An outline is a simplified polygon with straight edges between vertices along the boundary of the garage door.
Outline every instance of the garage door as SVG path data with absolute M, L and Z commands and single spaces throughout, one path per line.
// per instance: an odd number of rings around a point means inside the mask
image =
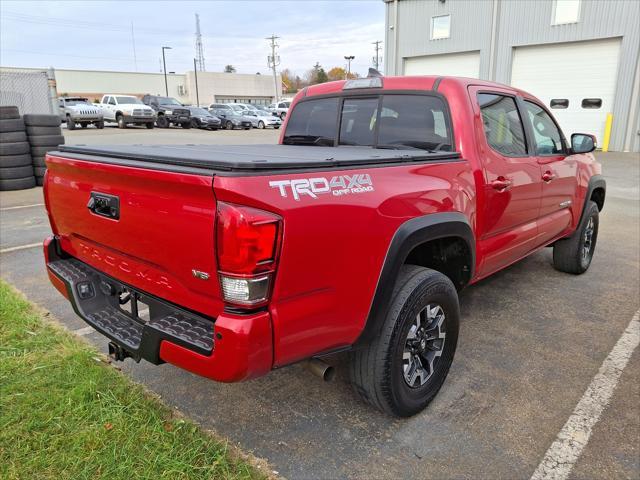
M 572 133 L 581 132 L 595 134 L 601 146 L 607 113 L 612 112 L 615 93 L 620 45 L 620 40 L 616 38 L 603 40 L 516 48 L 514 53 L 511 84 L 536 96 L 549 107 L 559 123 L 568 139 Z
M 404 75 L 429 75 L 458 76 L 475 78 L 479 78 L 480 60 L 480 55 L 478 50 L 471 52 L 467 52 L 451 54 L 433 55 L 405 58 L 404 63 Z

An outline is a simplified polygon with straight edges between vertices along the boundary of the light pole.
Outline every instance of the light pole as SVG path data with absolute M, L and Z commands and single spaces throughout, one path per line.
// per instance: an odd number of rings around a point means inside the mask
M 163 67 L 164 72 L 165 88 L 167 98 L 168 96 L 168 92 L 167 73 L 166 69 L 165 50 L 173 49 L 171 48 L 173 47 L 168 47 L 164 46 L 162 47 Z
M 348 63 L 347 78 L 348 79 L 350 75 L 350 69 L 351 61 L 355 59 L 355 56 L 351 55 L 352 56 L 344 56 L 344 59 L 347 60 Z

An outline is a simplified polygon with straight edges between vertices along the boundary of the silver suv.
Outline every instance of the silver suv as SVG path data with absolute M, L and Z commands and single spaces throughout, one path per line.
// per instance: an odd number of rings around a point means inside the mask
M 59 107 L 59 112 L 62 122 L 66 122 L 68 130 L 75 130 L 76 124 L 80 124 L 82 128 L 86 128 L 89 124 L 93 124 L 99 129 L 104 128 L 104 123 L 103 112 L 101 108 L 90 103 L 87 98 L 79 97 L 61 97 L 58 99 Z

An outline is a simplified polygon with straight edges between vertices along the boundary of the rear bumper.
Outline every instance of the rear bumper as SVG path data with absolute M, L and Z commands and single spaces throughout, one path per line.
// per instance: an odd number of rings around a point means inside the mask
M 52 283 L 71 303 L 76 313 L 86 322 L 137 361 L 144 359 L 155 364 L 167 362 L 202 376 L 223 382 L 234 382 L 257 377 L 268 372 L 272 366 L 272 343 L 271 320 L 267 311 L 247 316 L 236 316 L 223 314 L 214 319 L 205 317 L 145 293 L 106 275 L 62 251 L 55 237 L 49 237 L 43 242 L 48 275 Z M 120 299 L 128 295 L 130 299 L 124 306 L 129 308 L 123 310 Z M 148 314 L 142 314 L 143 306 L 149 310 Z

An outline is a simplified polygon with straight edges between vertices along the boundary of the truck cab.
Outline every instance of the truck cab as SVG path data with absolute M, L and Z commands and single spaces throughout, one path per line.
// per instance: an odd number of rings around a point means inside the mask
M 172 125 L 179 126 L 186 129 L 191 128 L 191 114 L 189 109 L 173 97 L 166 97 L 148 94 L 143 96 L 142 102 L 154 109 L 157 115 L 156 124 L 159 128 L 168 128 Z

